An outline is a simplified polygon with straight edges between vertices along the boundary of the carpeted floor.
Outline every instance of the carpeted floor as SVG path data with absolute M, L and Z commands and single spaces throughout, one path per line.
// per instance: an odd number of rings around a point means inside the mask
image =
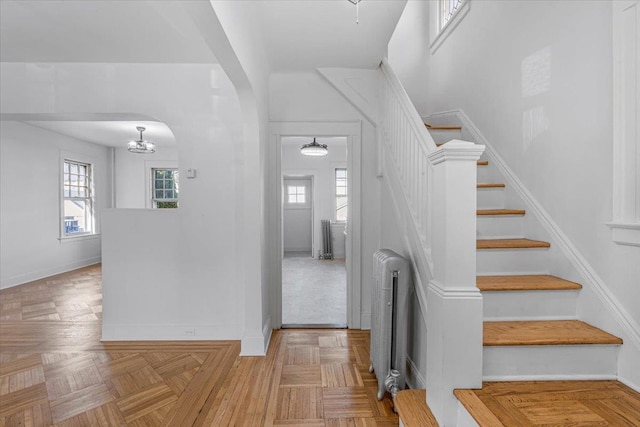
M 344 260 L 316 260 L 307 255 L 287 253 L 283 259 L 282 320 L 284 325 L 300 324 L 309 325 L 332 324 L 346 324 L 346 270 Z

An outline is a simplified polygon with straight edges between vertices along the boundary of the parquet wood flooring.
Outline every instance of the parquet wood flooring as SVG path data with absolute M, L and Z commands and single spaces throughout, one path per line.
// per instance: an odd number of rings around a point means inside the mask
M 0 426 L 369 426 L 395 426 L 399 423 L 388 398 L 380 402 L 376 398 L 377 382 L 369 371 L 369 335 L 367 331 L 327 330 L 296 330 L 274 331 L 267 357 L 239 357 L 240 345 L 239 341 L 121 342 L 100 343 L 102 306 L 100 265 L 96 265 L 0 291 Z
M 455 394 L 480 426 L 500 426 L 511 427 L 536 426 L 640 426 L 640 394 L 617 381 L 542 381 L 540 382 L 484 382 L 482 390 L 456 390 Z

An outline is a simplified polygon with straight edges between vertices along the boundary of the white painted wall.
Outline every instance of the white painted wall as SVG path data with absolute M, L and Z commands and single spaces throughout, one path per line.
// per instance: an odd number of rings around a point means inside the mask
M 60 196 L 62 183 L 61 161 L 66 157 L 92 162 L 95 193 L 96 231 L 100 233 L 100 216 L 102 209 L 110 207 L 111 195 L 109 153 L 108 148 L 72 138 L 19 122 L 2 121 L 0 127 L 0 236 L 0 273 L 1 279 L 0 288 L 5 288 L 69 270 L 99 262 L 101 258 L 101 242 L 99 234 L 94 236 L 61 240 Z
M 243 193 L 243 152 L 240 107 L 235 89 L 219 65 L 205 64 L 16 64 L 2 64 L 2 84 L 19 90 L 3 91 L 2 112 L 28 113 L 45 111 L 54 113 L 77 112 L 132 112 L 158 118 L 169 126 L 176 138 L 182 177 L 188 167 L 197 169 L 197 179 L 184 179 L 181 183 L 180 208 L 169 214 L 144 209 L 118 210 L 103 217 L 104 233 L 110 233 L 103 249 L 103 286 L 104 304 L 103 333 L 105 339 L 153 338 L 176 338 L 195 339 L 241 338 L 244 322 L 242 316 L 245 304 L 241 296 L 244 286 L 237 273 L 243 263 L 235 254 L 245 226 L 237 220 L 243 205 L 237 200 Z M 196 330 L 194 335 L 174 335 L 186 325 Z M 132 264 L 131 259 L 137 259 L 140 264 Z M 30 96 L 16 96 L 26 92 Z
M 416 108 L 421 115 L 428 111 L 429 99 L 429 61 L 430 53 L 428 48 L 429 44 L 429 2 L 420 0 L 408 0 L 388 46 L 388 59 Z
M 575 2 L 571 1 L 522 1 L 514 2 L 492 1 L 471 1 L 469 13 L 438 49 L 418 66 L 428 68 L 427 108 L 418 110 L 424 115 L 459 108 L 467 114 L 588 262 L 636 327 L 640 322 L 640 247 L 622 246 L 611 241 L 611 231 L 606 225 L 612 218 L 612 3 L 608 1 Z M 579 310 L 581 318 L 616 333 L 622 333 L 591 289 L 581 291 Z M 627 340 L 620 357 L 619 375 L 636 384 L 640 384 L 640 372 L 637 362 L 640 351 L 632 340 Z M 416 29 L 412 32 L 397 32 L 389 53 L 393 66 L 405 67 L 398 59 L 404 42 L 412 45 L 414 38 L 423 38 L 424 34 Z M 412 98 L 422 109 L 422 94 L 413 92 Z M 427 15 L 420 20 L 427 23 Z
M 192 17 L 236 88 L 242 112 L 243 138 L 243 163 L 242 182 L 247 183 L 239 203 L 242 213 L 237 219 L 244 224 L 236 257 L 243 262 L 237 266 L 237 272 L 245 283 L 244 310 L 245 329 L 242 339 L 241 355 L 258 355 L 266 353 L 272 329 L 270 313 L 270 284 L 269 279 L 280 266 L 270 261 L 271 245 L 269 240 L 276 238 L 269 230 L 266 209 L 268 203 L 266 187 L 268 180 L 267 158 L 268 153 L 269 87 L 268 78 L 270 70 L 260 23 L 261 16 L 259 8 L 255 8 L 252 2 L 209 1 L 215 13 L 210 15 L 207 2 L 192 2 L 189 7 L 193 8 Z M 207 8 L 204 12 L 198 8 Z
M 156 147 L 156 152 L 151 155 L 144 155 L 129 153 L 125 147 L 115 148 L 115 159 L 114 163 L 115 171 L 115 208 L 151 208 L 151 195 L 150 191 L 151 185 L 151 168 L 179 168 L 178 153 L 178 149 L 174 147 Z M 185 174 L 180 176 L 180 185 L 187 179 Z
M 363 328 L 369 328 L 370 322 L 372 258 L 374 251 L 378 249 L 379 236 L 378 184 L 376 178 L 376 139 L 375 128 L 346 100 L 318 73 L 273 73 L 270 78 L 270 119 L 274 122 L 282 121 L 293 122 L 297 121 L 326 122 L 344 122 L 362 120 L 362 169 L 361 173 L 362 185 L 362 237 L 360 249 L 362 256 L 361 260 L 362 278 L 361 301 L 361 316 Z
M 325 157 L 312 157 L 300 155 L 300 147 L 305 143 L 309 143 L 309 138 L 301 138 L 292 137 L 283 139 L 282 152 L 282 168 L 284 176 L 305 175 L 314 175 L 314 222 L 313 227 L 315 246 L 313 256 L 317 258 L 318 252 L 321 248 L 322 240 L 320 221 L 324 219 L 335 220 L 335 168 L 347 168 L 346 138 L 322 139 L 318 142 L 327 143 L 329 152 Z M 334 234 L 334 257 L 345 258 L 344 227 L 339 224 L 334 224 L 333 230 Z

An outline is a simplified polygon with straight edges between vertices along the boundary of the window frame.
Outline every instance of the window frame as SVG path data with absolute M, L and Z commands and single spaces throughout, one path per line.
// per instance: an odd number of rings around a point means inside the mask
M 627 34 L 637 34 L 640 29 L 640 0 L 624 0 L 614 3 L 613 8 L 613 152 L 613 198 L 612 221 L 606 224 L 611 228 L 611 237 L 614 242 L 623 245 L 640 246 L 640 119 L 637 114 L 640 110 L 640 54 L 640 39 L 632 40 Z
M 470 4 L 471 0 L 461 0 L 457 9 L 455 10 L 447 21 L 443 23 L 443 4 L 449 0 L 439 0 L 430 2 L 430 50 L 433 55 L 437 50 L 449 36 L 462 20 L 468 13 L 470 9 Z
M 62 152 L 60 164 L 60 204 L 59 209 L 60 213 L 59 224 L 59 240 L 65 240 L 74 239 L 97 235 L 96 219 L 95 184 L 95 162 L 83 156 Z M 69 163 L 69 170 L 73 164 L 86 167 L 85 179 L 86 183 L 85 187 L 87 194 L 84 196 L 66 196 L 65 191 L 66 184 L 65 175 L 65 165 Z M 89 231 L 70 233 L 67 232 L 65 203 L 67 200 L 76 201 L 83 201 L 85 204 L 85 228 L 90 228 Z
M 179 209 L 179 189 L 180 173 L 178 168 L 174 167 L 152 166 L 150 169 L 150 204 L 152 209 Z M 174 172 L 171 179 L 162 178 L 162 182 L 174 182 L 173 190 L 177 197 L 170 199 L 164 199 L 166 198 L 158 199 L 156 196 L 156 191 L 159 190 L 165 191 L 164 184 L 162 189 L 155 188 L 157 179 L 156 174 L 157 171 L 164 171 L 162 172 L 170 171 Z M 176 202 L 176 207 L 159 207 L 156 205 L 160 202 L 171 203 Z
M 287 185 L 285 193 L 287 197 L 286 204 L 293 206 L 306 206 L 308 203 L 308 195 L 306 189 L 307 187 L 303 185 Z M 291 202 L 290 197 L 292 195 L 296 197 L 296 201 Z M 294 188 L 294 193 L 290 193 L 290 189 Z M 302 195 L 302 201 L 297 200 Z M 302 189 L 302 192 L 299 190 Z
M 348 169 L 345 167 L 335 167 L 334 170 L 333 182 L 334 196 L 334 213 L 333 215 L 335 222 L 341 223 L 345 223 L 348 221 L 349 203 L 349 184 Z M 347 213 L 345 220 L 338 219 L 338 197 L 346 197 L 347 201 L 346 205 L 345 205 Z M 345 186 L 338 186 L 338 171 L 345 171 L 345 176 L 344 178 L 345 182 Z M 338 187 L 342 188 L 343 187 L 345 191 L 345 195 L 338 195 Z

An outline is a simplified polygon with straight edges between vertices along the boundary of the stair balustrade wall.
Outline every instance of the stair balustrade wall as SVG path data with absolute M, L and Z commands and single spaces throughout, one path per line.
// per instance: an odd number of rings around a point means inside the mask
M 426 344 L 421 353 L 426 355 L 426 375 L 427 403 L 441 426 L 455 425 L 457 403 L 452 391 L 456 388 L 481 388 L 482 377 L 482 297 L 476 286 L 476 163 L 485 146 L 456 140 L 437 147 L 401 84 L 388 63 L 383 61 L 380 72 L 378 130 L 380 174 L 390 187 L 406 251 L 412 264 L 416 291 L 427 326 Z

